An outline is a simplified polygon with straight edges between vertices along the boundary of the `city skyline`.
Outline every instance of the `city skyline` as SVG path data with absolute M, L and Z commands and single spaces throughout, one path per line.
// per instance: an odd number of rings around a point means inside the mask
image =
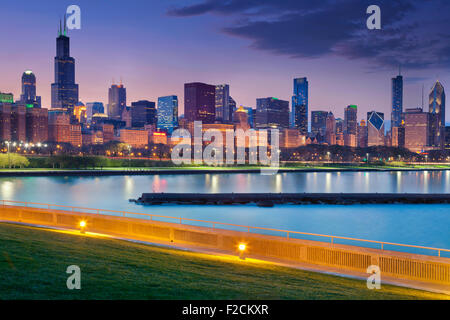
M 161 54 L 164 50 L 152 50 L 147 58 L 137 55 L 135 60 L 142 68 L 130 73 L 130 62 L 128 52 L 129 47 L 125 46 L 123 52 L 88 50 L 97 48 L 93 44 L 86 46 L 93 39 L 101 43 L 112 35 L 98 32 L 98 37 L 92 36 L 101 26 L 91 20 L 89 12 L 90 4 L 80 1 L 84 21 L 82 30 L 70 31 L 72 46 L 72 56 L 77 60 L 77 75 L 76 82 L 80 84 L 80 100 L 85 103 L 97 101 L 107 102 L 107 90 L 111 85 L 110 74 L 117 79 L 121 76 L 127 89 L 128 101 L 150 100 L 155 102 L 159 96 L 174 95 L 179 96 L 180 114 L 184 113 L 183 84 L 189 82 L 203 82 L 217 85 L 223 83 L 229 84 L 237 104 L 256 108 L 256 98 L 272 96 L 289 101 L 292 94 L 292 78 L 307 77 L 310 85 L 309 102 L 309 114 L 315 110 L 331 110 L 338 117 L 343 117 L 343 109 L 348 105 L 357 105 L 363 114 L 368 111 L 376 110 L 390 115 L 391 103 L 390 80 L 397 72 L 393 69 L 369 73 L 360 61 L 354 62 L 350 72 L 346 76 L 347 81 L 337 81 L 337 75 L 342 76 L 338 69 L 348 66 L 349 61 L 344 61 L 335 68 L 327 68 L 327 61 L 323 68 L 311 68 L 309 60 L 289 58 L 250 48 L 241 40 L 240 53 L 254 57 L 256 61 L 262 58 L 271 60 L 270 67 L 257 61 L 250 66 L 259 68 L 250 73 L 247 72 L 247 62 L 240 58 L 231 65 L 231 70 L 244 69 L 238 73 L 228 72 L 216 73 L 211 67 L 210 58 L 206 59 L 201 55 L 194 55 L 199 50 L 190 45 L 176 56 L 182 60 L 174 63 L 172 53 L 166 59 L 156 59 L 165 72 L 152 72 L 149 76 L 143 71 L 157 62 L 151 56 Z M 29 53 L 21 53 L 14 58 L 19 63 L 8 64 L 5 69 L 5 75 L 0 81 L 0 86 L 3 92 L 12 92 L 17 100 L 20 92 L 20 75 L 25 70 L 31 69 L 37 77 L 37 94 L 42 96 L 42 107 L 50 107 L 50 85 L 51 63 L 48 52 L 45 61 L 41 63 L 45 50 L 34 50 L 35 56 L 24 62 Z M 421 106 L 421 87 L 424 82 L 427 92 L 435 82 L 434 69 L 430 67 L 424 71 L 403 70 L 404 80 L 404 108 Z M 36 48 L 51 47 L 57 28 L 55 19 L 38 22 L 43 26 L 43 31 L 37 37 L 40 41 Z M 169 20 L 178 26 L 180 19 L 174 18 L 165 6 L 158 5 L 155 9 L 160 13 L 159 22 L 164 24 Z M 108 60 L 119 58 L 123 63 L 116 63 L 99 74 L 92 77 L 94 71 L 93 64 L 103 65 Z M 58 4 L 49 10 L 45 7 L 46 15 L 52 15 L 56 18 L 59 12 L 64 12 L 65 7 Z M 134 24 L 117 32 L 129 34 L 143 32 Z M 36 39 L 34 29 L 21 36 L 31 43 L 35 43 Z M 272 70 L 278 65 L 282 66 L 288 62 L 298 66 L 285 71 L 286 67 Z M 131 38 L 136 50 L 145 47 L 145 43 L 136 41 Z M 177 65 L 184 61 L 183 69 L 167 70 L 168 66 Z M 210 19 L 197 17 L 198 25 L 210 23 Z M 238 40 L 218 34 L 214 34 L 225 42 Z M 13 13 L 18 17 L 26 16 L 31 9 Z M 215 58 L 223 58 L 224 62 L 229 62 L 228 58 L 221 54 Z M 445 87 L 447 77 L 438 77 Z M 24 33 L 19 27 L 11 35 Z M 210 47 L 207 41 L 202 41 L 203 46 Z M 105 8 L 106 12 L 115 8 L 116 4 L 112 4 L 112 9 Z M 8 4 L 5 12 L 13 8 Z M 330 93 L 327 95 L 321 94 L 322 90 Z M 335 58 L 326 59 L 334 63 Z M 250 83 L 247 78 L 251 78 L 255 82 Z M 418 72 L 424 76 L 418 79 Z M 141 4 L 131 8 L 136 10 Z M 200 45 L 198 38 L 194 43 Z M 186 65 L 187 59 L 192 65 Z M 108 23 L 102 26 L 107 29 Z M 205 75 L 206 70 L 212 71 Z M 12 54 L 7 49 L 6 54 Z M 157 36 L 152 41 L 158 40 Z

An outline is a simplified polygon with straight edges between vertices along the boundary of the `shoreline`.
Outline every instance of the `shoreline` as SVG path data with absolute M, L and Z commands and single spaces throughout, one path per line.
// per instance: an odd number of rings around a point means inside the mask
M 56 176 L 110 176 L 143 175 L 170 175 L 193 174 L 225 174 L 260 173 L 266 171 L 276 170 L 276 173 L 296 173 L 303 172 L 307 173 L 322 172 L 328 173 L 333 172 L 412 172 L 416 171 L 420 172 L 425 171 L 445 171 L 450 170 L 450 168 L 325 168 L 285 168 L 273 169 L 263 168 L 240 169 L 226 168 L 212 169 L 204 168 L 191 168 L 181 169 L 167 168 L 162 169 L 158 168 L 145 168 L 121 169 L 117 170 L 111 169 L 49 169 L 14 170 L 0 171 L 0 177 L 11 177 Z

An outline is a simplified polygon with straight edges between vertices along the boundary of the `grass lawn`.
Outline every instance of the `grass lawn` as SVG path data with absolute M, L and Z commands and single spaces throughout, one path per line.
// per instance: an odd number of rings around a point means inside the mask
M 234 257 L 214 257 L 208 255 L 155 247 L 141 244 L 68 232 L 47 230 L 9 224 L 0 223 L 0 299 L 445 299 L 447 296 L 399 287 L 383 285 L 381 290 L 367 290 L 366 282 L 282 267 L 256 261 L 242 261 Z M 65 272 L 68 265 L 78 265 L 81 269 L 81 290 L 68 290 L 65 283 L 69 275 Z

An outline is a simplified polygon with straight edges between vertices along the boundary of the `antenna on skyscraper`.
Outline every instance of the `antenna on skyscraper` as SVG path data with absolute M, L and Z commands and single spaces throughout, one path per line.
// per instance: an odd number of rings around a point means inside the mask
M 401 75 L 401 64 L 399 64 L 399 75 Z
M 122 76 L 120 76 L 120 84 L 122 87 Z
M 67 30 L 66 13 L 65 15 L 64 13 L 64 36 L 66 36 Z
M 422 86 L 422 111 L 424 107 L 424 83 Z
M 62 27 L 61 16 L 59 20 L 59 25 L 58 36 L 61 36 L 62 32 Z

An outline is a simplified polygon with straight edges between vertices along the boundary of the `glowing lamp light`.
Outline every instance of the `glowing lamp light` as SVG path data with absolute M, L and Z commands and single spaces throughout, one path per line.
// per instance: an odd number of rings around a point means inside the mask
M 238 246 L 239 254 L 240 252 L 239 257 L 241 260 L 245 260 L 244 251 L 245 253 L 246 248 L 246 244 L 242 243 L 241 242 Z
M 80 231 L 81 233 L 85 233 L 86 223 L 86 222 L 87 221 L 83 220 L 79 222 Z

